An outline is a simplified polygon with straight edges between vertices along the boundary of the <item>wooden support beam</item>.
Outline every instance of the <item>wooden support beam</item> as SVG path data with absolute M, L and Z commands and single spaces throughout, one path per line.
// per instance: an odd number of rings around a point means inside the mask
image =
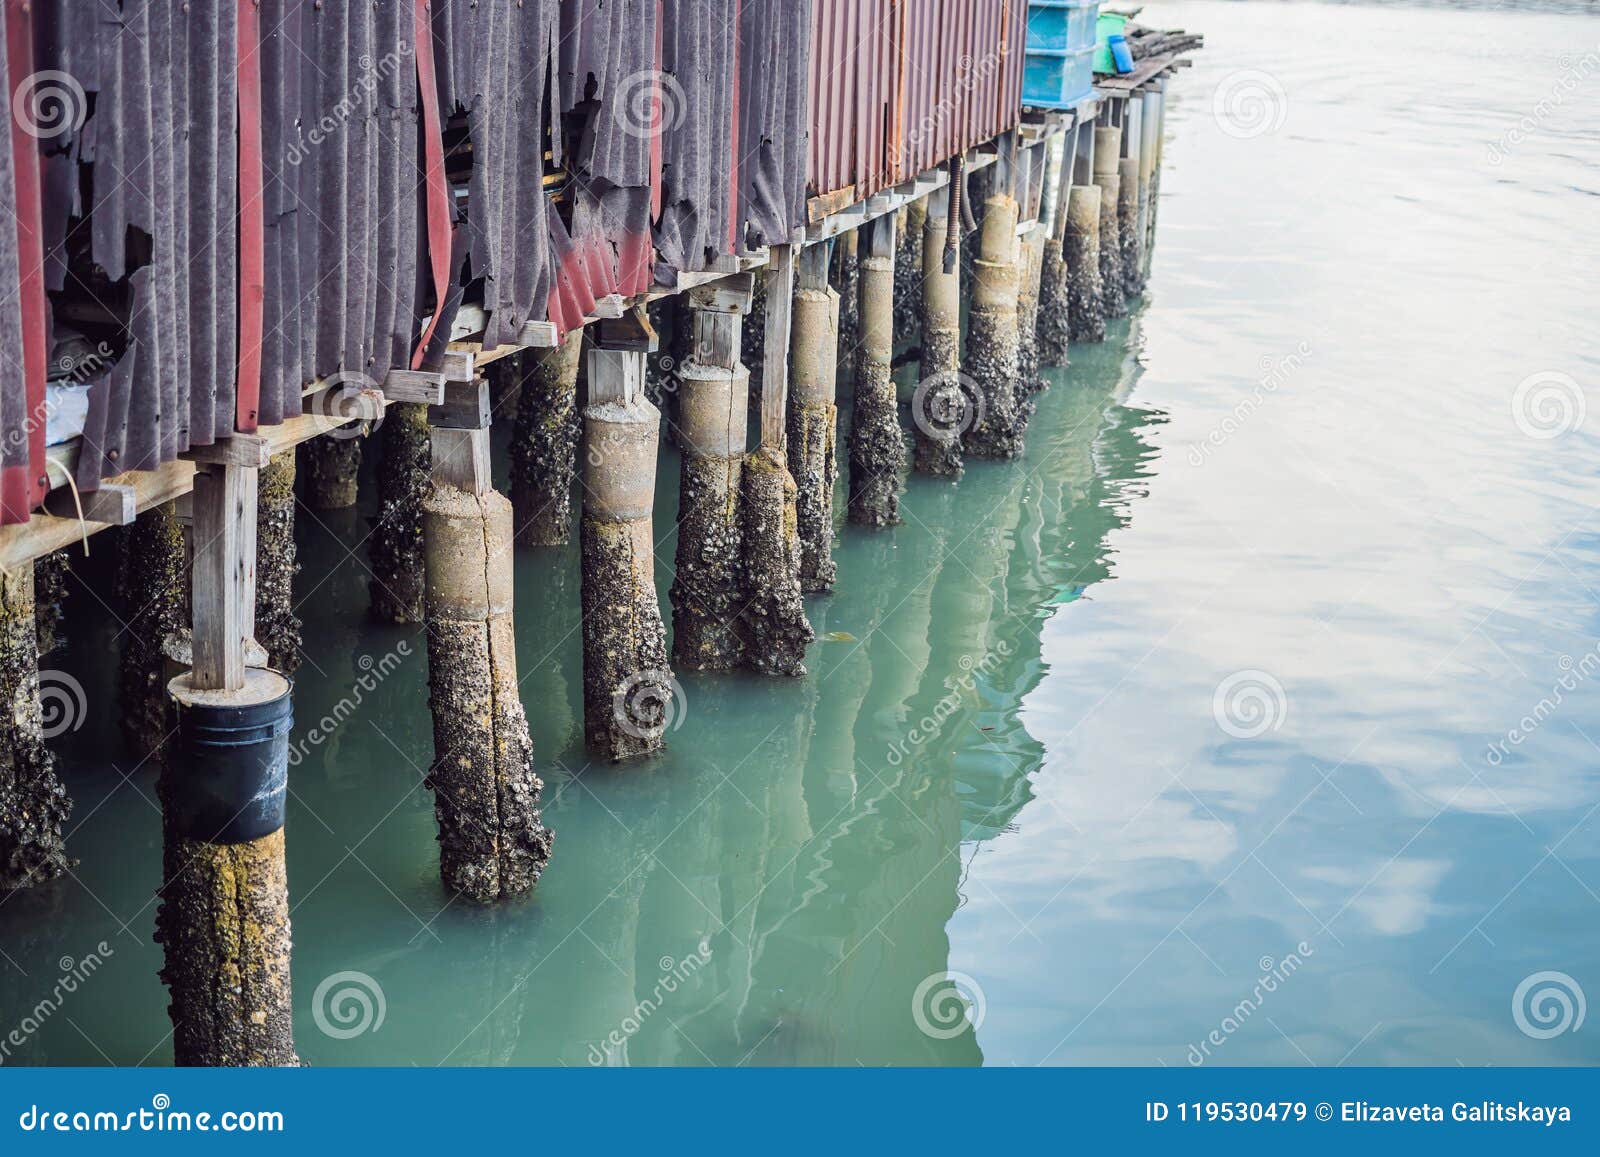
M 554 323 L 541 320 L 525 322 L 518 336 L 519 343 L 524 346 L 536 348 L 553 348 L 559 344 L 560 336 Z
M 693 287 L 689 291 L 690 304 L 696 310 L 710 310 L 747 316 L 752 306 L 754 291 L 754 274 L 742 272 L 717 281 Z M 789 249 L 786 245 L 774 249 Z
M 247 647 L 254 630 L 256 509 L 258 472 L 255 468 L 212 464 L 194 477 L 194 554 L 192 591 L 193 661 L 191 684 L 195 690 L 238 690 L 244 686 Z
M 655 352 L 659 347 L 659 336 L 650 323 L 644 305 L 639 304 L 621 318 L 601 320 L 596 327 L 595 340 L 598 347 L 614 350 L 631 350 L 637 352 Z
M 805 246 L 799 253 L 796 263 L 798 288 L 812 290 L 826 290 L 829 285 L 829 270 L 832 259 L 833 242 L 830 240 Z
M 766 276 L 766 299 L 760 428 L 760 447 L 783 453 L 786 445 L 790 340 L 795 268 L 794 250 L 791 245 L 773 246 Z
M 895 254 L 895 222 L 892 215 L 885 215 L 865 224 L 860 231 L 861 257 L 869 257 L 893 258 Z
M 236 433 L 230 437 L 219 439 L 210 445 L 193 446 L 179 456 L 184 459 L 199 464 L 253 468 L 258 469 L 267 465 L 272 455 L 269 440 L 265 435 L 248 433 Z
M 443 371 L 414 370 L 397 367 L 389 371 L 383 382 L 382 391 L 386 401 L 430 405 L 441 405 L 445 397 L 446 376 Z
M 68 488 L 58 489 L 48 494 L 44 506 L 46 513 L 62 518 L 76 520 L 81 516 L 84 520 L 114 526 L 130 525 L 138 515 L 138 500 L 134 487 L 130 485 L 103 482 L 96 491 L 79 493 Z
M 469 383 L 450 382 L 445 385 L 443 398 L 440 404 L 429 406 L 428 421 L 432 427 L 465 430 L 488 430 L 491 424 L 491 407 L 487 380 L 481 377 Z
M 588 353 L 590 405 L 595 406 L 612 403 L 630 404 L 644 398 L 645 358 L 638 356 L 641 351 L 627 347 L 611 348 L 597 344 Z
M 432 476 L 438 482 L 478 495 L 486 494 L 492 489 L 489 429 L 435 428 L 431 430 L 432 450 Z

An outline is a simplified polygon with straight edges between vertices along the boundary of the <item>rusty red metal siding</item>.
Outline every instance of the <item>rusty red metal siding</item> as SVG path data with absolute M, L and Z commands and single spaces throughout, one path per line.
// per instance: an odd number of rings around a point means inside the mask
M 809 195 L 820 196 L 850 191 L 856 201 L 904 181 L 1015 126 L 1020 121 L 1026 0 L 813 0 L 810 75 Z

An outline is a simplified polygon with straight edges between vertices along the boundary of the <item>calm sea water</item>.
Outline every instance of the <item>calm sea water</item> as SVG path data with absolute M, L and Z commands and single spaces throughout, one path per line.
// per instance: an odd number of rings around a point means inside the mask
M 811 604 L 819 639 L 802 682 L 685 678 L 686 707 L 667 756 L 643 767 L 588 766 L 581 746 L 576 550 L 518 556 L 519 659 L 557 856 L 533 897 L 487 912 L 448 902 L 438 884 L 431 799 L 418 785 L 431 753 L 421 636 L 365 624 L 360 518 L 302 520 L 307 658 L 297 684 L 297 719 L 312 726 L 370 668 L 392 671 L 293 772 L 289 837 L 298 1046 L 312 1064 L 1564 1064 L 1600 1062 L 1600 1033 L 1574 1026 L 1581 992 L 1600 1000 L 1600 483 L 1600 413 L 1579 421 L 1600 375 L 1593 303 L 1600 258 L 1600 23 L 1585 4 L 1510 12 L 1454 7 L 1150 3 L 1148 21 L 1206 31 L 1209 46 L 1171 88 L 1158 248 L 1147 301 L 1099 347 L 1081 349 L 1041 404 L 1021 463 L 972 465 L 959 486 L 912 479 L 894 533 L 843 532 L 838 594 Z M 79 630 L 62 664 L 86 685 L 91 724 L 61 741 L 75 798 L 73 879 L 0 905 L 0 1034 L 92 951 L 105 961 L 5 1063 L 169 1064 L 171 1052 L 152 930 L 160 835 L 149 772 L 127 767 L 110 743 L 112 622 L 92 560 L 72 599 Z M 670 525 L 677 490 L 667 463 L 657 525 Z

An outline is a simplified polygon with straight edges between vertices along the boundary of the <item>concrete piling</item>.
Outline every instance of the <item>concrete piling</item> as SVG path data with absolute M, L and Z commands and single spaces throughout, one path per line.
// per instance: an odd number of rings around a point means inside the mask
M 1127 311 L 1122 266 L 1122 248 L 1118 203 L 1120 192 L 1120 129 L 1113 126 L 1096 126 L 1093 169 L 1094 183 L 1101 192 L 1099 221 L 1100 227 L 1100 263 L 1102 308 L 1104 317 L 1110 319 L 1124 317 Z
M 995 192 L 985 203 L 970 309 L 965 366 L 978 394 L 977 413 L 971 429 L 962 440 L 965 451 L 982 458 L 1010 458 L 1022 453 L 1025 417 L 1018 405 L 1020 252 L 1016 236 L 1019 208 L 1013 196 Z
M 488 429 L 437 430 L 435 482 L 424 504 L 429 681 L 435 755 L 427 780 L 435 795 L 441 876 L 447 889 L 482 904 L 524 893 L 536 883 L 550 855 L 552 836 L 540 821 L 541 782 L 533 770 L 530 732 L 519 694 L 513 620 L 512 505 L 489 486 L 485 470 L 472 487 L 443 460 L 460 453 L 487 462 Z
M 597 348 L 588 353 L 590 403 L 585 409 L 583 455 L 584 504 L 581 528 L 585 736 L 590 749 L 614 762 L 660 750 L 674 705 L 675 685 L 667 660 L 665 634 L 655 588 L 652 515 L 660 413 L 643 397 L 644 350 Z
M 511 497 L 515 523 L 515 542 L 522 546 L 566 546 L 572 536 L 572 489 L 577 476 L 577 455 L 581 434 L 580 402 L 582 390 L 584 330 L 571 330 L 555 348 L 525 351 L 521 358 L 519 402 L 510 448 Z
M 68 552 L 64 549 L 52 552 L 36 560 L 33 564 L 35 576 L 35 619 L 39 658 L 47 656 L 65 643 L 63 626 L 68 585 L 71 568 Z
M 511 444 L 511 495 L 518 546 L 555 546 L 569 543 L 571 531 L 571 499 L 580 429 L 577 389 L 582 357 L 583 331 L 579 329 L 569 332 L 555 349 L 526 352 L 517 418 Z
M 747 596 L 743 562 L 741 502 L 749 402 L 749 372 L 739 361 L 741 318 L 738 313 L 709 307 L 696 308 L 691 359 L 680 366 L 679 438 L 682 451 L 677 545 L 674 579 L 670 589 L 674 630 L 673 663 L 682 670 L 728 671 L 740 666 L 745 653 L 738 619 Z
M 290 450 L 274 455 L 268 465 L 260 470 L 256 536 L 257 550 L 256 577 L 255 636 L 266 652 L 269 666 L 289 676 L 300 666 L 301 622 L 294 610 L 293 579 L 299 568 L 295 538 L 295 454 Z
M 116 589 L 119 615 L 124 624 L 119 661 L 119 719 L 129 758 L 136 765 L 162 765 L 171 726 L 165 650 L 168 639 L 186 629 L 189 619 L 189 569 L 183 528 L 174 502 L 149 508 L 121 531 Z
M 803 676 L 806 647 L 816 637 L 803 609 L 797 486 L 788 469 L 786 447 L 789 410 L 790 354 L 795 292 L 796 252 L 792 245 L 772 246 L 768 268 L 763 277 L 766 306 L 763 323 L 766 358 L 763 375 L 758 448 L 745 459 L 741 486 L 742 561 L 747 596 L 740 612 L 746 666 L 760 675 Z
M 0 894 L 49 882 L 65 872 L 71 863 L 66 854 L 62 827 L 71 810 L 71 802 L 56 772 L 55 759 L 43 741 L 44 716 L 40 697 L 34 567 L 30 564 L 0 573 Z
M 372 575 L 369 585 L 370 610 L 377 621 L 398 624 L 424 622 L 426 581 L 423 518 L 423 505 L 431 486 L 431 441 L 425 404 L 397 402 L 389 406 L 381 431 L 382 457 L 379 469 L 379 507 L 370 538 L 369 551 Z
M 848 519 L 855 524 L 872 527 L 896 526 L 900 520 L 898 507 L 899 473 L 904 464 L 905 450 L 898 422 L 896 390 L 891 374 L 893 340 L 894 218 L 886 215 L 863 227 L 859 243 L 865 254 L 859 261 L 859 342 L 856 349 L 854 394 L 851 432 Z
M 840 296 L 839 333 L 838 349 L 843 357 L 853 357 L 860 341 L 860 248 L 858 231 L 850 230 L 840 235 L 835 243 L 834 280 L 833 284 Z
M 1070 326 L 1068 272 L 1064 247 L 1076 133 L 1074 129 L 1053 141 L 1049 147 L 1045 178 L 1044 206 L 1041 215 L 1046 234 L 1041 254 L 1037 335 L 1040 365 L 1059 367 L 1067 365 Z
M 950 192 L 948 188 L 939 190 L 930 199 L 923 228 L 922 261 L 922 338 L 919 382 L 911 403 L 913 434 L 913 468 L 920 473 L 957 478 L 962 472 L 961 439 L 976 414 L 976 400 L 960 373 L 960 261 L 946 274 L 943 263 L 948 240 Z
M 1047 387 L 1041 372 L 1041 354 L 1038 334 L 1044 253 L 1047 230 L 1043 222 L 1037 222 L 1019 240 L 1018 346 L 1017 403 L 1021 428 L 1025 429 L 1034 409 L 1033 399 Z
M 1079 342 L 1102 342 L 1105 337 L 1105 318 L 1100 256 L 1101 236 L 1101 189 L 1095 185 L 1076 185 L 1070 190 L 1067 221 L 1068 311 L 1071 340 Z
M 306 476 L 304 499 L 311 509 L 319 512 L 349 509 L 356 504 L 363 437 L 357 435 L 354 428 L 348 427 L 339 430 L 339 436 L 324 436 L 301 444 L 302 465 Z
M 787 442 L 789 469 L 796 486 L 797 531 L 800 545 L 799 581 L 804 594 L 826 593 L 832 589 L 837 570 L 832 557 L 833 528 L 833 496 L 837 475 L 837 421 L 836 392 L 841 296 L 825 283 L 808 283 L 802 265 L 802 279 L 794 299 L 791 370 L 792 404 L 790 408 Z
M 1123 293 L 1126 298 L 1137 297 L 1143 290 L 1143 244 L 1138 225 L 1139 163 L 1138 158 L 1127 158 L 1120 161 L 1118 212 L 1122 249 Z

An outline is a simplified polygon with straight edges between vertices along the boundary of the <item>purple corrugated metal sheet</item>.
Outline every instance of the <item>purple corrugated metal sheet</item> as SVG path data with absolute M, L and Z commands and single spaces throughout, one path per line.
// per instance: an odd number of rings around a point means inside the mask
M 858 200 L 908 179 L 1017 125 L 1021 112 L 1021 87 L 1026 21 L 1026 0 L 814 0 L 811 37 L 808 191 L 814 197 L 850 190 Z
M 123 0 L 120 5 L 34 0 L 34 68 L 81 91 L 62 124 L 37 135 L 44 196 L 45 277 L 57 336 L 74 330 L 100 351 L 74 378 L 88 387 L 89 413 L 76 482 L 89 490 L 105 476 L 152 467 L 234 430 L 238 371 L 239 219 L 261 215 L 263 304 L 259 422 L 269 426 L 300 412 L 303 389 L 317 381 L 361 375 L 381 383 L 389 368 L 404 365 L 436 305 L 427 249 L 422 103 L 418 89 L 417 0 L 322 4 L 309 0 L 260 0 L 261 201 L 239 205 L 237 0 Z M 466 185 L 455 198 L 450 276 L 437 343 L 461 301 L 483 301 L 488 345 L 515 342 L 531 317 L 576 325 L 601 292 L 636 293 L 685 269 L 715 268 L 733 250 L 788 240 L 804 220 L 810 0 L 434 0 L 425 13 L 447 169 Z M 0 389 L 0 465 L 22 466 L 31 418 L 12 373 Z M 0 244 L 0 366 L 19 362 L 16 247 Z M 889 108 L 881 90 L 862 155 L 881 158 Z M 570 176 L 558 206 L 544 191 L 546 149 Z M 14 174 L 1 169 L 0 208 L 14 193 Z

